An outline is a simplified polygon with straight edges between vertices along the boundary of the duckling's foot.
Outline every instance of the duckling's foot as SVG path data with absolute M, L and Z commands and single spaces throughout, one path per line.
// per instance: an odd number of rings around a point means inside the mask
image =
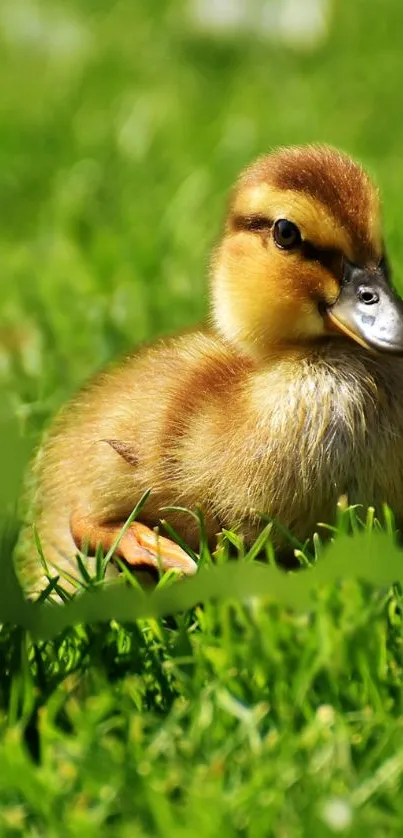
M 164 571 L 175 569 L 186 575 L 194 574 L 197 569 L 196 563 L 184 550 L 171 540 L 158 534 L 145 525 L 135 521 L 128 528 L 121 537 L 113 554 L 124 560 L 126 564 L 134 568 L 147 568 Z M 95 524 L 85 517 L 73 516 L 70 525 L 73 538 L 78 548 L 85 550 L 90 554 L 95 552 L 100 545 L 106 554 L 113 546 L 118 539 L 124 524 Z

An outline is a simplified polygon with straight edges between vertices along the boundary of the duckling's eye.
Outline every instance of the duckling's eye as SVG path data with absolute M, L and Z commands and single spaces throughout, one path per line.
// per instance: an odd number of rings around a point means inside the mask
M 286 219 L 278 219 L 273 226 L 273 237 L 278 247 L 288 250 L 297 247 L 301 241 L 301 236 L 298 227 L 292 222 Z

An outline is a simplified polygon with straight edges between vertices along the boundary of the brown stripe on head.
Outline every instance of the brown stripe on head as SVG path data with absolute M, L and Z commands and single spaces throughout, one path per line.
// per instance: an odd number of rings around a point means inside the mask
M 318 219 L 323 219 L 322 223 L 327 228 L 325 238 L 332 226 L 336 241 L 347 242 L 351 258 L 360 262 L 380 258 L 382 254 L 382 244 L 379 199 L 378 192 L 365 171 L 347 155 L 327 146 L 311 146 L 283 148 L 258 160 L 248 168 L 239 180 L 232 209 L 232 214 L 248 211 L 248 200 L 251 212 L 256 212 L 261 202 L 263 210 L 266 202 L 270 203 L 274 197 L 275 207 L 280 206 L 282 194 L 285 206 L 295 206 L 298 213 L 302 211 L 305 221 L 316 208 L 310 227 L 317 227 L 319 238 L 321 233 Z M 317 243 L 323 246 L 323 240 Z

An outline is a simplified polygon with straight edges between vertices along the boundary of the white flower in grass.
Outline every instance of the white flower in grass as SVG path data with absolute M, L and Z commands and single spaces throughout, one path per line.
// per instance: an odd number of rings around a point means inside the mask
M 322 819 L 327 826 L 334 832 L 342 832 L 350 827 L 352 822 L 353 814 L 352 808 L 348 801 L 342 798 L 333 797 L 323 803 L 321 814 Z

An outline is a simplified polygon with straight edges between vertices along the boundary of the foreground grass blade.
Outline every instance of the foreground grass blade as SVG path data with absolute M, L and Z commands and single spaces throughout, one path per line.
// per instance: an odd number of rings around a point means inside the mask
M 105 556 L 102 563 L 102 574 L 104 574 L 106 568 L 118 547 L 123 536 L 133 522 L 137 518 L 148 499 L 151 493 L 151 490 L 147 490 L 142 496 L 130 515 L 123 526 L 117 537 Z

